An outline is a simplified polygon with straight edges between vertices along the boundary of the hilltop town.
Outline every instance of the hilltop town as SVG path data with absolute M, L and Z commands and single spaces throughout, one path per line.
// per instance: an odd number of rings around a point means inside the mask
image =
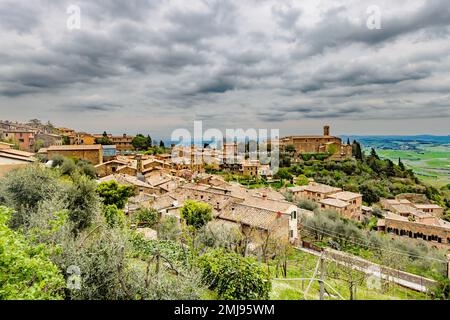
M 355 166 L 348 173 L 349 177 L 365 165 L 364 170 L 371 170 L 372 166 L 378 168 L 377 174 L 400 179 L 414 181 L 413 174 L 403 167 L 377 158 L 376 153 L 365 157 L 356 141 L 343 143 L 340 138 L 330 135 L 330 126 L 324 126 L 323 135 L 291 136 L 281 138 L 279 144 L 281 163 L 289 162 L 274 173 L 269 164 L 250 158 L 245 149 L 241 154 L 237 142 L 226 142 L 218 149 L 195 145 L 166 147 L 162 141 L 155 145 L 149 136 L 114 135 L 106 133 L 88 133 L 41 123 L 38 119 L 25 123 L 0 120 L 0 176 L 8 177 L 11 173 L 37 164 L 49 170 L 60 168 L 62 174 L 73 172 L 75 163 L 82 164 L 99 186 L 108 186 L 112 183 L 129 188 L 131 192 L 123 207 L 124 214 L 128 217 L 140 216 L 145 210 L 157 212 L 158 219 L 173 218 L 175 225 L 182 226 L 186 218 L 182 213 L 190 202 L 205 204 L 210 208 L 212 220 L 207 223 L 210 228 L 239 234 L 244 256 L 259 256 L 265 261 L 280 254 L 271 244 L 276 243 L 308 251 L 338 250 L 346 251 L 340 239 L 347 236 L 345 227 L 340 234 L 321 220 L 322 216 L 372 232 L 393 242 L 402 240 L 434 250 L 450 251 L 450 222 L 444 220 L 447 208 L 438 204 L 426 189 L 412 181 L 411 187 L 420 192 L 397 192 L 391 197 L 371 198 L 372 192 L 343 184 L 340 188 L 335 181 L 327 180 L 329 172 L 335 172 L 334 176 L 342 175 L 342 166 Z M 158 241 L 158 231 L 151 225 L 137 221 L 129 226 L 149 241 Z M 429 290 L 407 273 L 408 288 L 423 292 Z M 355 234 L 351 241 L 362 242 Z M 370 250 L 370 245 L 362 245 L 363 250 Z M 336 261 L 342 258 L 335 252 Z M 313 172 L 314 166 L 323 166 Z

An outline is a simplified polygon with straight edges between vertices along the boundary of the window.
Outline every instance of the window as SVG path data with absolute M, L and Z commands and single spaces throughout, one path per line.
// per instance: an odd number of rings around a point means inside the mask
M 297 219 L 297 212 L 295 211 L 294 210 L 291 214 L 291 218 L 292 220 Z
M 293 238 L 294 234 L 293 230 L 290 230 L 290 238 Z

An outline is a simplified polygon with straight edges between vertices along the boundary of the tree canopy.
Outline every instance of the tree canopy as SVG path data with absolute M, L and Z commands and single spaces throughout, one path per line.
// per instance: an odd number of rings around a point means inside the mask
M 98 185 L 96 189 L 97 194 L 101 197 L 102 200 L 105 205 L 116 205 L 120 209 L 124 208 L 129 197 L 130 197 L 134 194 L 134 190 L 132 186 L 126 185 L 119 185 L 116 181 L 112 180 L 111 181 L 103 182 Z
M 206 203 L 193 201 L 194 200 L 187 200 L 184 204 L 180 211 L 181 217 L 185 220 L 187 225 L 194 227 L 195 229 L 199 229 L 205 225 L 212 220 L 212 209 L 210 205 Z

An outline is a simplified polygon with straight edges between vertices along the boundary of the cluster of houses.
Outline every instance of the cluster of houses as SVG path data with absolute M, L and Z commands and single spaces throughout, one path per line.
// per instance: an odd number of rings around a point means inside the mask
M 300 200 L 304 199 L 312 201 L 316 203 L 320 209 L 327 210 L 334 210 L 347 219 L 351 219 L 361 221 L 363 217 L 362 195 L 354 192 L 344 191 L 340 188 L 330 186 L 311 181 L 308 185 L 292 187 L 288 189 L 296 200 Z
M 442 219 L 444 208 L 430 202 L 422 195 L 412 194 L 400 196 L 394 199 L 381 199 L 380 203 L 383 209 L 387 211 L 385 218 L 378 221 L 378 229 L 392 235 L 396 236 L 407 237 L 413 239 L 421 239 L 433 243 L 434 246 L 448 248 L 450 245 L 450 223 Z
M 134 186 L 135 196 L 130 198 L 126 209 L 128 214 L 142 207 L 154 208 L 158 210 L 162 216 L 171 215 L 180 218 L 179 210 L 186 200 L 194 200 L 207 203 L 211 206 L 215 222 L 219 222 L 237 228 L 243 233 L 254 239 L 265 239 L 268 235 L 291 242 L 298 241 L 298 223 L 299 215 L 306 212 L 290 202 L 286 201 L 284 195 L 269 188 L 257 189 L 247 189 L 237 183 L 227 182 L 220 176 L 208 174 L 202 171 L 192 171 L 190 166 L 182 166 L 178 163 L 171 163 L 169 155 L 162 155 L 129 155 L 117 156 L 116 159 L 101 163 L 95 166 L 100 182 L 114 180 L 121 184 Z
M 76 157 L 94 164 L 99 182 L 115 180 L 119 183 L 133 186 L 136 195 L 128 200 L 127 211 L 131 213 L 141 207 L 152 207 L 158 210 L 161 215 L 172 215 L 179 218 L 179 209 L 187 199 L 205 202 L 211 205 L 216 222 L 238 228 L 245 234 L 252 234 L 264 239 L 269 233 L 292 243 L 298 241 L 299 220 L 301 216 L 314 214 L 310 211 L 301 209 L 292 202 L 288 202 L 282 194 L 269 188 L 255 189 L 245 188 L 236 183 L 224 181 L 219 175 L 205 174 L 205 166 L 255 177 L 265 176 L 270 178 L 272 174 L 270 166 L 259 161 L 246 158 L 238 149 L 238 143 L 224 143 L 221 149 L 206 148 L 195 146 L 172 146 L 171 154 L 147 155 L 133 152 L 132 141 L 133 137 L 125 134 L 121 136 L 106 135 L 115 145 L 104 145 L 96 144 L 96 139 L 104 137 L 104 134 L 93 135 L 66 128 L 54 128 L 36 123 L 22 124 L 16 122 L 0 121 L 0 139 L 10 138 L 14 143 L 0 142 L 0 176 L 12 169 L 24 166 L 38 160 L 32 151 L 37 138 L 46 143 L 37 153 L 50 161 L 56 156 Z M 396 199 L 382 199 L 379 204 L 386 212 L 385 216 L 378 220 L 378 229 L 393 235 L 425 240 L 441 245 L 450 245 L 450 223 L 441 219 L 444 209 L 437 205 L 429 203 L 426 198 L 415 195 L 397 197 Z M 303 199 L 315 202 L 321 210 L 334 210 L 346 218 L 361 221 L 365 215 L 370 215 L 372 208 L 364 206 L 361 194 L 310 181 L 307 185 L 287 188 L 292 194 L 295 203 Z M 329 127 L 325 126 L 324 135 L 319 137 L 301 136 L 282 138 L 279 143 L 282 148 L 291 143 L 300 152 L 320 152 L 333 145 L 337 148 L 334 156 L 343 159 L 350 155 L 348 146 L 341 143 L 340 139 L 329 135 Z M 14 148 L 18 144 L 21 150 Z M 63 143 L 63 139 L 71 144 Z

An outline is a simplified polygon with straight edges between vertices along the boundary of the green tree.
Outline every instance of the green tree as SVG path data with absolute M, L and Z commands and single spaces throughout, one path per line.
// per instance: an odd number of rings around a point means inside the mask
M 101 203 L 99 197 L 95 191 L 97 186 L 96 182 L 83 175 L 74 176 L 74 181 L 67 190 L 67 207 L 69 211 L 69 218 L 74 224 L 75 231 L 77 232 L 90 226 L 96 215 L 96 214 L 100 212 L 100 207 Z
M 296 184 L 301 186 L 306 185 L 310 184 L 309 183 L 309 180 L 305 175 L 301 174 L 299 175 L 298 175 L 295 181 Z
M 152 141 L 153 143 L 151 136 L 149 135 L 147 135 L 146 142 L 147 147 L 150 148 L 152 147 Z
M 161 140 L 160 139 L 159 147 L 161 148 L 165 148 L 165 145 L 163 141 Z
M 42 201 L 51 197 L 61 189 L 58 178 L 58 173 L 52 170 L 49 170 L 40 164 L 33 164 L 17 170 L 9 171 L 4 177 L 0 179 L 0 202 L 14 210 L 11 221 L 12 226 L 18 227 L 28 223 L 30 212 L 35 212 Z
M 118 209 L 123 209 L 125 206 L 129 197 L 130 197 L 135 193 L 132 186 L 118 184 L 116 181 L 112 180 L 111 181 L 103 182 L 98 185 L 96 189 L 97 194 L 101 197 L 104 204 L 107 205 L 116 205 Z
M 36 140 L 36 141 L 34 145 L 34 151 L 37 152 L 42 148 L 43 148 L 45 144 L 44 140 L 40 139 Z
M 292 179 L 292 175 L 287 168 L 281 168 L 274 174 L 274 178 L 282 180 L 281 181 L 281 185 L 283 185 L 283 181 Z
M 370 155 L 371 158 L 378 160 L 380 160 L 380 159 L 375 149 L 373 148 L 371 148 Z
M 67 136 L 63 136 L 62 139 L 62 144 L 65 145 L 70 145 L 70 138 Z
M 148 141 L 146 137 L 141 134 L 138 134 L 133 138 L 131 143 L 136 150 L 147 150 L 148 148 Z
M 212 220 L 212 209 L 210 205 L 206 203 L 198 202 L 192 200 L 188 200 L 184 202 L 184 206 L 180 209 L 181 217 L 185 220 L 187 225 L 192 227 L 197 230 L 205 225 Z
M 114 204 L 112 205 L 105 205 L 103 209 L 103 213 L 105 217 L 106 221 L 107 224 L 112 228 L 117 227 L 121 227 L 125 226 L 126 220 L 125 214 L 122 210 L 118 209 L 116 205 Z
M 70 158 L 65 157 L 61 166 L 60 167 L 61 174 L 66 175 L 70 175 L 75 172 L 76 168 L 76 165 L 74 160 Z
M 136 218 L 138 225 L 152 228 L 158 221 L 159 217 L 159 213 L 156 209 L 150 208 L 146 208 L 142 207 L 137 210 L 136 214 Z
M 114 144 L 112 140 L 108 137 L 108 135 L 106 131 L 104 131 L 101 138 L 96 138 L 95 141 L 97 144 L 106 145 L 112 145 Z
M 294 153 L 296 150 L 294 145 L 293 144 L 289 144 L 285 146 L 285 151 L 288 153 Z
M 235 253 L 229 253 L 222 249 L 214 249 L 208 251 L 199 258 L 199 265 L 203 271 L 202 276 L 204 283 L 217 293 L 220 299 L 231 300 L 245 300 L 268 299 L 271 288 L 271 283 L 268 275 L 260 263 L 256 262 L 253 258 L 247 258 Z
M 405 171 L 406 167 L 405 169 L 405 166 L 401 160 L 401 158 L 399 158 L 398 161 L 398 165 L 402 171 Z
M 355 159 L 361 160 L 363 159 L 363 155 L 362 150 L 360 143 L 355 140 L 354 139 L 352 146 L 352 154 Z
M 8 222 L 11 217 L 11 211 L 4 207 L 0 207 L 0 300 L 52 300 L 64 298 L 64 293 L 65 281 L 58 268 L 50 259 L 48 251 L 45 245 L 33 246 L 23 235 L 16 231 L 11 230 L 8 226 Z
M 89 162 L 84 160 L 80 160 L 77 164 L 77 168 L 80 173 L 85 175 L 93 179 L 97 177 L 97 175 L 95 167 Z

